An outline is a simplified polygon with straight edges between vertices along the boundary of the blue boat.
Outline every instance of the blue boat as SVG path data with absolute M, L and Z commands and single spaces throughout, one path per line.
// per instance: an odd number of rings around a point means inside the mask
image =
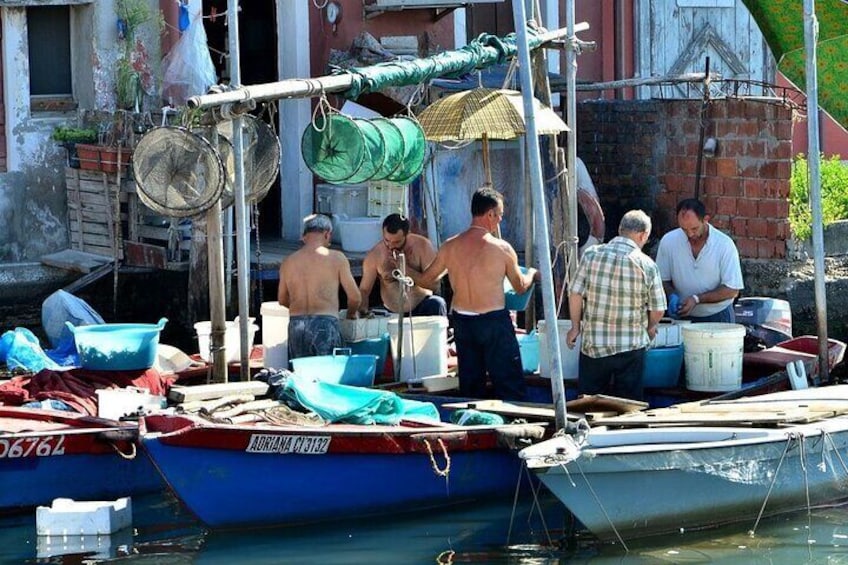
M 542 427 L 523 424 L 460 426 L 455 424 L 409 419 L 393 425 L 333 424 L 320 426 L 276 425 L 265 423 L 231 424 L 212 422 L 195 415 L 149 415 L 143 419 L 141 443 L 174 493 L 199 520 L 210 528 L 232 528 L 265 525 L 288 525 L 399 512 L 408 512 L 493 497 L 513 497 L 522 475 L 522 465 L 507 439 L 542 434 Z
M 48 504 L 55 498 L 61 497 L 82 500 L 114 499 L 118 497 L 162 490 L 163 482 L 148 458 L 135 450 L 139 427 L 136 423 L 111 421 L 71 412 L 0 406 L 0 512 L 5 513 L 28 509 L 34 506 Z

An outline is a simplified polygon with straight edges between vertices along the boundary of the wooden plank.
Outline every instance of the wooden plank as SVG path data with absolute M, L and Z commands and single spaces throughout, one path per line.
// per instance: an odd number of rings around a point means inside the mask
M 63 288 L 64 291 L 73 294 L 106 275 L 112 272 L 114 267 L 111 261 L 92 270 L 92 271 Z
M 166 269 L 168 261 L 167 256 L 167 252 L 164 247 L 129 241 L 125 241 L 124 246 L 126 252 L 125 261 L 127 265 L 161 269 Z
M 259 381 L 219 383 L 214 384 L 186 386 L 178 385 L 172 386 L 167 397 L 174 402 L 184 402 L 202 400 L 207 400 L 224 396 L 238 394 L 251 394 L 255 396 L 261 396 L 267 394 L 268 386 L 266 383 Z
M 481 400 L 469 402 L 451 403 L 444 404 L 442 408 L 451 409 L 472 409 L 494 413 L 501 415 L 515 417 L 532 417 L 547 420 L 555 420 L 555 414 L 553 408 L 545 406 L 527 406 L 505 402 L 500 400 Z
M 111 256 L 107 256 L 70 249 L 66 249 L 58 252 L 45 255 L 40 258 L 40 262 L 46 265 L 82 273 L 89 273 L 105 264 L 110 264 L 112 260 Z

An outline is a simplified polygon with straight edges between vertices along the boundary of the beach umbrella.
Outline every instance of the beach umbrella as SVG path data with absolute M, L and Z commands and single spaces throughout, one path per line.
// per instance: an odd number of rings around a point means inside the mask
M 523 103 L 521 93 L 515 90 L 478 88 L 445 96 L 427 107 L 418 117 L 427 140 L 441 142 L 448 141 L 481 140 L 486 183 L 492 185 L 488 151 L 488 139 L 510 140 L 525 134 L 526 129 Z M 553 110 L 535 99 L 535 117 L 538 134 L 543 135 L 559 133 L 568 129 L 565 123 Z
M 816 48 L 819 106 L 848 130 L 848 40 L 848 3 L 844 0 L 816 0 L 815 13 L 819 31 Z M 777 61 L 778 69 L 801 90 L 807 90 L 805 66 L 806 62 L 803 3 L 797 0 L 743 0 L 763 34 Z M 816 109 L 809 108 L 811 116 Z

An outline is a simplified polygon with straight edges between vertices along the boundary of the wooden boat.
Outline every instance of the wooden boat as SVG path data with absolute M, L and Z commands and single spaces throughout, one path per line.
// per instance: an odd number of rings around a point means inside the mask
M 541 436 L 543 427 L 524 424 L 467 426 L 405 419 L 396 425 L 337 424 L 304 426 L 263 423 L 226 424 L 210 422 L 197 415 L 149 415 L 142 422 L 141 443 L 176 496 L 203 524 L 214 528 L 303 523 L 418 510 L 484 498 L 513 496 L 522 474 L 522 464 L 506 439 L 527 435 Z
M 55 498 L 62 497 L 78 500 L 113 499 L 117 497 L 161 490 L 163 482 L 146 456 L 136 456 L 137 423 L 111 421 L 71 412 L 0 406 L 0 512 L 8 512 L 49 503 Z
M 602 539 L 622 540 L 746 521 L 749 528 L 756 525 L 758 518 L 848 499 L 848 461 L 844 455 L 848 445 L 848 384 L 828 387 L 779 392 L 751 398 L 698 402 L 597 420 L 595 427 L 575 435 L 559 436 L 526 448 L 520 454 L 530 469 L 588 530 Z

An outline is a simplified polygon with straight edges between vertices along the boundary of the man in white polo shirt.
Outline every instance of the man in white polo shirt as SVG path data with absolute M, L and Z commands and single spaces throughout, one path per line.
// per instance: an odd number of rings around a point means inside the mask
M 738 251 L 731 238 L 711 225 L 703 203 L 693 198 L 681 201 L 676 209 L 679 228 L 666 233 L 660 241 L 656 260 L 667 296 L 677 293 L 681 305 L 676 315 L 694 322 L 735 322 L 733 303 L 740 290 L 744 288 Z

